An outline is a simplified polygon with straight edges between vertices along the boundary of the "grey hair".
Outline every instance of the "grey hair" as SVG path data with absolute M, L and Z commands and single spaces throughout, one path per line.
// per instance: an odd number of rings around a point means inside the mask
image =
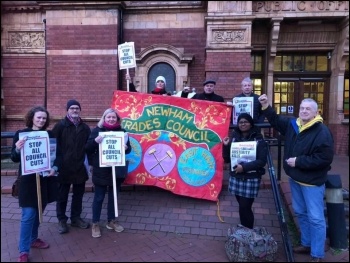
M 103 126 L 104 120 L 106 115 L 110 113 L 114 113 L 113 112 L 115 113 L 117 117 L 117 121 L 119 122 L 121 118 L 120 117 L 116 111 L 115 109 L 109 108 L 107 109 L 106 109 L 99 121 L 97 125 L 100 128 L 104 127 Z
M 242 86 L 244 82 L 252 83 L 252 79 L 249 77 L 247 77 L 243 79 L 241 83 Z
M 302 100 L 300 106 L 303 102 L 310 103 L 311 103 L 311 105 L 315 112 L 318 112 L 318 106 L 317 102 L 313 99 L 309 98 L 306 98 Z

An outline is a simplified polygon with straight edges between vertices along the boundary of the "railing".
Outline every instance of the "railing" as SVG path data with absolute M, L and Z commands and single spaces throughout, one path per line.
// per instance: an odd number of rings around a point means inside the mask
M 6 158 L 8 158 L 10 156 L 11 150 L 12 145 L 1 145 L 1 159 Z M 3 139 L 10 139 L 14 137 L 15 133 L 16 132 L 1 132 L 1 140 L 3 143 Z
M 270 179 L 275 203 L 276 211 L 278 216 L 282 238 L 287 259 L 287 262 L 295 262 L 292 248 L 292 244 L 288 230 L 287 222 L 286 221 L 283 210 L 282 203 L 278 186 L 276 179 L 274 167 L 271 155 L 270 147 L 268 145 L 268 154 L 267 159 Z

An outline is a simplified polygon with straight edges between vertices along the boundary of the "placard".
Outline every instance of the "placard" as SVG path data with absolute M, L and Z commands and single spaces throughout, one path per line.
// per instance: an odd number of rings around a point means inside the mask
M 248 113 L 253 119 L 253 112 L 254 106 L 253 108 L 254 102 L 254 98 L 252 97 L 236 97 L 234 98 L 233 99 L 233 109 L 232 114 L 233 112 L 233 117 L 232 119 L 233 125 L 237 125 L 238 116 L 242 113 Z
M 247 141 L 243 142 L 235 142 L 231 143 L 230 154 L 231 158 L 231 162 L 232 168 L 231 166 L 231 171 L 235 170 L 234 169 L 233 167 L 240 163 L 249 162 L 256 160 L 256 156 L 257 142 L 255 141 Z
M 136 67 L 135 51 L 134 46 L 134 42 L 126 42 L 126 43 L 119 45 L 118 46 L 118 52 L 119 64 L 119 68 L 122 69 L 132 68 Z
M 36 173 L 49 170 L 51 169 L 50 147 L 49 134 L 45 131 L 34 131 L 30 132 L 25 132 L 19 133 L 19 140 L 25 139 L 24 147 L 21 150 L 21 167 L 22 175 L 24 175 Z
M 99 161 L 100 167 L 119 166 L 125 166 L 125 142 L 128 138 L 127 133 L 121 132 L 99 132 L 99 136 L 103 137 L 102 141 L 99 145 Z

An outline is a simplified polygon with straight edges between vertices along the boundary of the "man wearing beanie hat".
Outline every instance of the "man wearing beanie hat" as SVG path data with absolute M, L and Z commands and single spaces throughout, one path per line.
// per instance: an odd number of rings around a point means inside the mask
M 68 111 L 70 107 L 75 105 L 79 107 L 80 111 L 81 109 L 81 107 L 79 102 L 73 99 L 72 99 L 67 102 L 67 106 L 66 110 Z
M 164 96 L 168 95 L 172 95 L 170 93 L 166 91 L 165 86 L 166 88 L 166 81 L 164 77 L 162 76 L 158 76 L 156 79 L 155 83 L 155 87 L 154 90 L 151 91 L 152 94 L 164 95 Z
M 224 98 L 221 96 L 214 93 L 215 86 L 217 82 L 211 79 L 207 79 L 203 84 L 204 88 L 203 87 L 204 91 L 203 93 L 198 93 L 193 96 L 192 99 L 204 100 L 211 101 L 220 102 L 224 102 Z
M 69 231 L 67 223 L 68 218 L 66 215 L 69 193 L 72 185 L 73 185 L 72 189 L 73 193 L 72 197 L 70 213 L 71 226 L 85 229 L 89 227 L 89 223 L 84 221 L 81 217 L 83 196 L 85 192 L 85 184 L 88 179 L 88 174 L 84 164 L 85 158 L 85 145 L 90 135 L 91 131 L 90 127 L 82 121 L 80 117 L 81 107 L 80 103 L 75 98 L 67 101 L 66 107 L 67 115 L 55 125 L 52 131 L 57 139 L 57 143 L 62 152 L 63 159 L 60 171 L 58 177 L 59 186 L 56 207 L 56 212 L 59 223 L 58 229 L 59 233 L 63 234 Z
M 265 173 L 265 166 L 267 162 L 267 155 L 268 151 L 266 142 L 265 142 L 261 133 L 255 128 L 253 118 L 247 113 L 241 113 L 238 117 L 238 127 L 233 131 L 232 138 L 226 137 L 223 140 L 223 157 L 225 162 L 230 164 L 231 169 L 230 170 L 229 185 L 228 189 L 231 194 L 234 195 L 239 205 L 239 211 L 240 223 L 244 226 L 252 229 L 254 226 L 254 214 L 252 208 L 253 203 L 258 194 L 262 177 Z M 250 145 L 254 145 L 255 150 L 250 150 L 250 156 L 241 156 L 244 154 L 237 156 L 231 154 L 231 146 L 243 148 L 245 142 L 249 142 Z M 240 143 L 240 145 L 233 143 Z

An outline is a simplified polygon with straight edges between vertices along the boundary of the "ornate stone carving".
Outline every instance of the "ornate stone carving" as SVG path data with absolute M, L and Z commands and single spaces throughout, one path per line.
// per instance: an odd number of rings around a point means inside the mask
M 15 48 L 36 48 L 34 49 L 40 48 L 44 48 L 45 46 L 44 32 L 24 32 L 20 31 L 22 32 L 8 32 L 9 41 L 8 44 L 8 48 L 14 49 Z
M 243 30 L 221 30 L 217 31 L 213 31 L 213 41 L 216 42 L 224 42 L 233 43 L 246 42 L 245 35 L 245 31 Z

